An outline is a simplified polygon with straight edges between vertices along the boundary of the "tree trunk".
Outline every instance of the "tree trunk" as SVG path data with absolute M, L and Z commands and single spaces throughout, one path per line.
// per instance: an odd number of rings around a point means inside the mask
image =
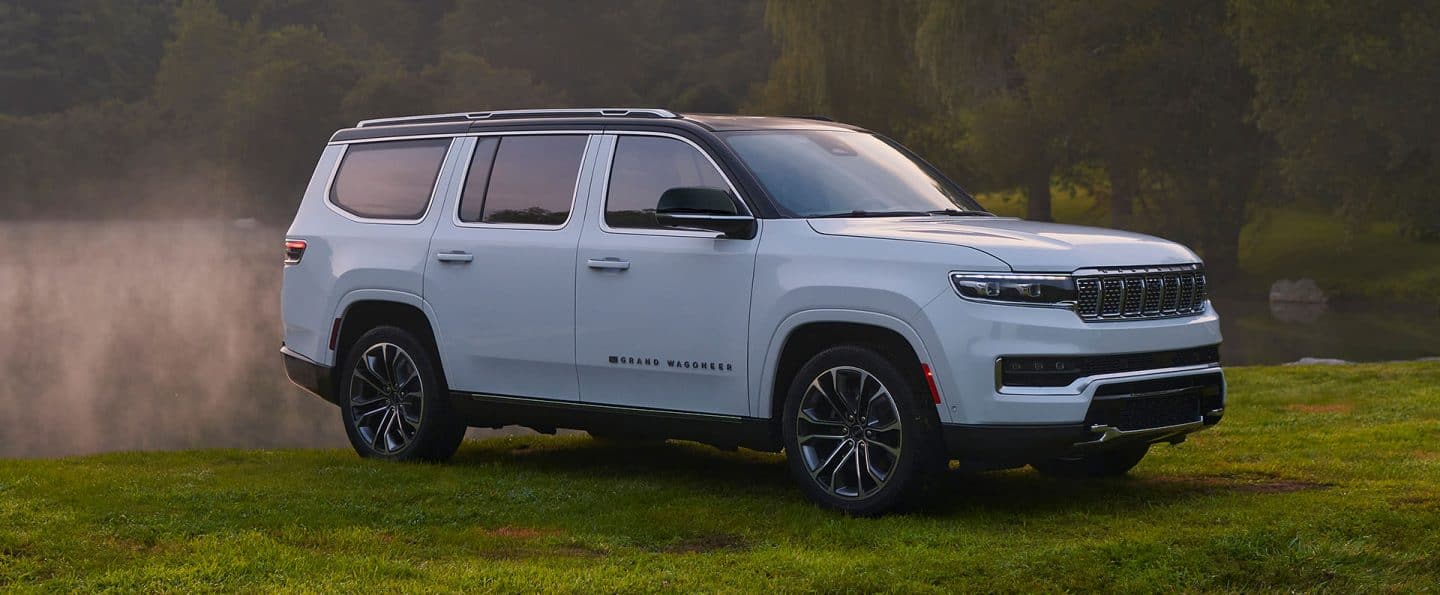
M 1138 173 L 1134 168 L 1121 166 L 1122 167 L 1112 167 L 1110 172 L 1111 192 L 1109 208 L 1110 212 L 1110 225 L 1115 228 L 1126 229 L 1130 227 L 1133 215 L 1133 205 L 1139 193 L 1139 182 Z
M 1037 221 L 1053 221 L 1051 205 L 1051 196 L 1050 173 L 1047 169 L 1043 174 L 1037 175 L 1028 182 L 1026 191 L 1027 197 L 1027 219 Z

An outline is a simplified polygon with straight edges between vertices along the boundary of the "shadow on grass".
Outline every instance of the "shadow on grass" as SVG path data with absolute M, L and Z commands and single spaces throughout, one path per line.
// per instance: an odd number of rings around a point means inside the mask
M 692 443 L 669 442 L 646 444 L 620 444 L 578 437 L 556 438 L 535 437 L 509 442 L 485 441 L 465 447 L 453 461 L 460 465 L 494 464 L 553 474 L 562 474 L 592 479 L 646 480 L 675 487 L 769 498 L 781 497 L 796 504 L 805 500 L 794 484 L 783 455 L 744 451 L 727 452 Z M 1234 494 L 1269 495 L 1324 488 L 1328 485 L 1286 481 L 1278 477 L 1207 475 L 1148 475 L 1142 467 L 1128 477 L 1100 479 L 1046 477 L 1028 469 L 981 473 L 949 470 L 933 495 L 916 512 L 936 516 L 959 516 L 988 512 L 1015 514 L 1124 511 L 1130 509 L 1192 503 L 1196 500 Z

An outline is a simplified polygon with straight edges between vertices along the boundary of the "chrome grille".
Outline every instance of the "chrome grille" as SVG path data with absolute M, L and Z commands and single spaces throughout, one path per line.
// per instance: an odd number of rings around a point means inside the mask
M 1207 286 L 1204 271 L 1197 265 L 1179 266 L 1135 267 L 1098 269 L 1078 274 L 1076 278 L 1077 297 L 1076 312 L 1085 321 L 1136 320 L 1164 318 L 1200 314 L 1207 308 Z

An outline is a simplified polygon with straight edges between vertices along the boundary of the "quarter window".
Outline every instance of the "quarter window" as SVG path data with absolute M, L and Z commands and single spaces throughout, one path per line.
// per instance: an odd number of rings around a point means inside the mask
M 724 190 L 728 188 L 723 177 L 703 154 L 687 143 L 672 138 L 648 136 L 619 136 L 615 150 L 606 202 L 605 221 L 612 228 L 661 228 L 655 218 L 654 212 L 661 196 L 666 190 L 679 187 L 706 187 Z
M 438 174 L 450 143 L 449 139 L 414 140 L 351 144 L 347 148 L 331 188 L 331 202 L 340 208 L 360 217 L 376 219 L 410 220 L 419 219 L 427 210 Z
M 585 135 L 518 135 L 495 139 L 485 138 L 478 143 L 462 195 L 460 209 L 461 220 L 470 222 L 563 225 L 570 215 L 579 171 L 587 139 Z

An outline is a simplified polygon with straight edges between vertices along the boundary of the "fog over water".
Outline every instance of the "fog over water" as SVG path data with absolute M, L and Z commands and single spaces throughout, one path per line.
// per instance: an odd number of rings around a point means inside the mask
M 120 450 L 222 447 L 345 446 L 336 408 L 292 386 L 285 378 L 278 352 L 281 335 L 279 316 L 282 228 L 241 228 L 224 221 L 157 221 L 153 222 L 52 222 L 0 223 L 0 363 L 0 404 L 7 416 L 0 428 L 0 457 L 46 456 Z
M 336 408 L 289 384 L 277 351 L 281 338 L 279 299 L 283 229 L 277 226 L 242 228 L 227 220 L 161 221 L 53 222 L 0 222 L 0 412 L 0 457 L 56 456 L 108 451 L 203 448 L 348 447 Z M 1432 310 L 1363 307 L 1355 311 L 1328 311 L 1294 320 L 1259 303 L 1219 301 L 1224 327 L 1226 364 L 1279 363 L 1310 355 L 1374 361 L 1435 355 L 1440 325 Z

